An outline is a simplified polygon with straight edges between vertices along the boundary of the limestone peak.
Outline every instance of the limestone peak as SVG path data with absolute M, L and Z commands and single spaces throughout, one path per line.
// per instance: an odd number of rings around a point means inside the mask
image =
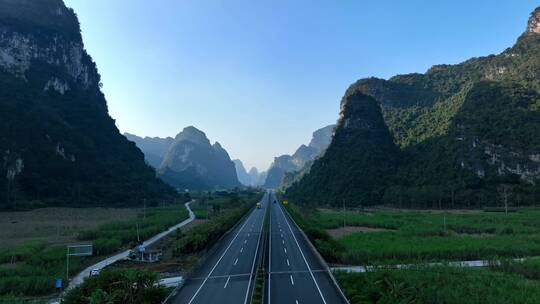
M 537 7 L 531 15 L 529 19 L 527 28 L 527 32 L 532 33 L 540 33 L 540 7 Z

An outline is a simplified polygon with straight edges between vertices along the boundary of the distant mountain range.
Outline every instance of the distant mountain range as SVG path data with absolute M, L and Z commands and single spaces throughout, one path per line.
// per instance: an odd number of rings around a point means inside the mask
M 241 186 L 237 176 L 237 171 L 227 152 L 221 146 L 218 142 L 212 145 L 204 133 L 193 126 L 184 128 L 174 139 L 170 138 L 147 137 L 142 138 L 135 135 L 126 133 L 126 137 L 135 143 L 144 152 L 146 161 L 157 169 L 157 173 L 160 178 L 177 189 L 229 189 Z
M 125 206 L 139 204 L 142 198 L 155 202 L 170 199 L 176 196 L 174 190 L 155 178 L 154 170 L 144 163 L 143 154 L 119 132 L 108 112 L 106 100 L 101 90 L 101 79 L 94 62 L 85 50 L 76 14 L 60 0 L 0 0 L 0 134 L 0 208 L 12 207 L 16 208 L 48 205 L 105 206 Z
M 282 155 L 275 158 L 268 172 L 264 183 L 264 187 L 269 188 L 277 188 L 281 186 L 289 184 L 304 172 L 308 170 L 313 160 L 324 153 L 324 152 L 330 143 L 335 125 L 329 125 L 314 132 L 311 140 L 308 145 L 301 145 L 292 156 L 290 155 Z M 289 174 L 284 184 L 284 178 L 289 172 Z
M 239 180 L 243 185 L 255 187 L 263 185 L 266 177 L 266 172 L 259 172 L 256 167 L 253 167 L 247 172 L 241 160 L 236 159 L 232 161 L 235 163 L 236 170 Z
M 349 87 L 341 102 L 341 113 L 332 142 L 324 155 L 315 161 L 309 173 L 290 187 L 286 192 L 295 201 L 312 204 L 340 206 L 344 203 L 350 206 L 385 204 L 403 207 L 437 208 L 450 207 L 480 207 L 488 205 L 501 205 L 504 200 L 514 205 L 538 203 L 540 188 L 540 7 L 532 13 L 525 33 L 520 36 L 515 44 L 500 54 L 471 59 L 456 65 L 436 65 L 423 74 L 398 75 L 387 80 L 374 78 L 361 79 Z
M 127 139 L 134 142 L 137 146 L 144 153 L 146 162 L 154 168 L 158 168 L 161 164 L 165 155 L 175 140 L 171 137 L 164 138 L 154 137 L 148 137 L 142 138 L 132 134 L 128 133 L 124 133 Z

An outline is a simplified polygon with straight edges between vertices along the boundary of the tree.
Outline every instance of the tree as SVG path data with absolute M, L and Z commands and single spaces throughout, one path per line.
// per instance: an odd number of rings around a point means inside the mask
M 117 304 L 135 304 L 142 303 L 146 304 L 161 303 L 166 296 L 167 292 L 163 287 L 157 286 L 157 278 L 156 274 L 150 272 L 130 269 L 104 269 L 98 276 L 88 278 L 79 286 L 69 291 L 65 297 L 62 303 L 66 304 L 85 303 L 91 304 L 96 303 Z

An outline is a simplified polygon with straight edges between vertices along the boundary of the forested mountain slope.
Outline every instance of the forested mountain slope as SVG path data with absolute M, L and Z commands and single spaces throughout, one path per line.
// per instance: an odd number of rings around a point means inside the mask
M 84 49 L 78 21 L 75 13 L 60 0 L 0 0 L 0 134 L 0 207 L 20 207 L 24 205 L 130 205 L 143 198 L 162 201 L 175 195 L 174 190 L 155 178 L 155 171 L 144 163 L 143 155 L 136 146 L 119 133 L 114 121 L 109 115 L 105 98 L 101 90 L 100 76 L 92 59 Z
M 324 157 L 316 161 L 309 175 L 291 187 L 288 192 L 291 196 L 318 204 L 341 205 L 344 199 L 351 205 L 369 205 L 385 203 L 393 205 L 422 207 L 457 206 L 480 206 L 501 204 L 502 197 L 511 198 L 512 204 L 530 204 L 538 201 L 540 170 L 540 125 L 539 100 L 540 78 L 540 7 L 531 16 L 526 32 L 520 36 L 515 45 L 498 55 L 474 58 L 457 65 L 436 65 L 424 74 L 398 75 L 388 80 L 373 78 L 359 80 L 349 87 L 342 102 L 342 114 L 335 135 L 350 131 L 350 121 L 372 115 L 374 120 L 380 114 L 376 111 L 354 111 L 348 109 L 350 103 L 371 103 L 372 99 L 350 97 L 360 94 L 370 96 L 377 102 L 392 140 L 398 149 L 397 156 L 380 148 L 375 151 L 395 160 L 393 169 L 389 170 L 386 164 L 364 162 L 364 157 L 370 157 L 369 151 L 357 148 L 365 143 L 365 138 L 355 139 L 356 133 L 350 134 L 347 144 L 334 139 Z M 375 178 L 365 181 L 373 173 Z

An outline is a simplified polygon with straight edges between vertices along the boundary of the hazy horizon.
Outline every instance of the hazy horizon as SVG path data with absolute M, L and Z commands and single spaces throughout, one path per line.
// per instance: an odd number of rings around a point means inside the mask
M 64 0 L 79 16 L 86 49 L 97 63 L 111 114 L 121 131 L 143 136 L 173 137 L 185 127 L 192 125 L 204 131 L 212 142 L 219 141 L 234 159 L 241 159 L 247 169 L 254 166 L 261 170 L 267 169 L 275 156 L 293 153 L 298 146 L 309 142 L 312 132 L 337 121 L 340 100 L 347 87 L 358 79 L 371 76 L 386 78 L 396 74 L 424 72 L 432 65 L 458 63 L 466 59 L 500 52 L 512 45 L 525 28 L 529 13 L 538 5 L 538 1 L 456 1 L 441 3 L 426 0 L 409 2 L 391 1 L 345 1 L 338 4 L 320 1 L 162 1 L 160 6 L 140 0 L 105 1 Z

